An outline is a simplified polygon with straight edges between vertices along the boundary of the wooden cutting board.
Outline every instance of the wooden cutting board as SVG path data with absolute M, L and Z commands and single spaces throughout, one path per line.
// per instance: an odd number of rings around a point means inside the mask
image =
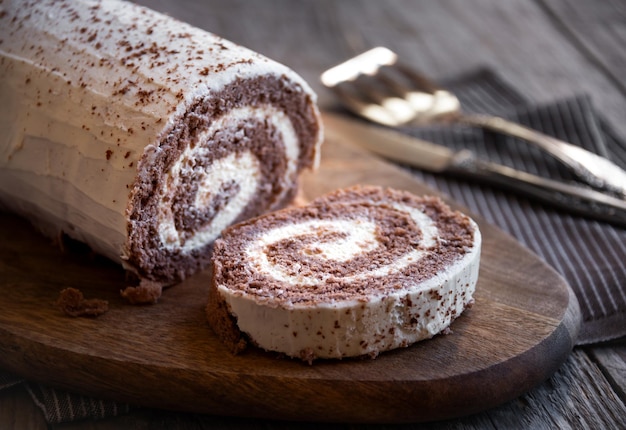
M 571 353 L 581 318 L 576 298 L 561 277 L 534 255 L 504 233 L 475 216 L 484 238 L 480 273 L 474 305 L 452 324 L 452 332 L 401 350 L 381 354 L 377 359 L 348 359 L 340 361 L 320 361 L 310 365 L 253 349 L 236 357 L 227 352 L 205 322 L 204 309 L 207 298 L 208 275 L 204 272 L 165 292 L 158 305 L 137 307 L 126 304 L 118 294 L 124 286 L 124 274 L 118 266 L 84 252 L 61 253 L 24 221 L 11 215 L 0 214 L 0 367 L 34 380 L 83 394 L 145 406 L 195 412 L 295 420 L 370 422 L 404 422 L 451 418 L 487 409 L 519 396 L 549 377 Z M 326 141 L 320 171 L 304 178 L 303 191 L 307 200 L 333 189 L 359 183 L 387 185 L 421 194 L 433 192 L 399 169 L 342 141 Z M 71 286 L 82 290 L 87 298 L 107 299 L 111 310 L 96 319 L 64 317 L 53 304 L 62 288 Z

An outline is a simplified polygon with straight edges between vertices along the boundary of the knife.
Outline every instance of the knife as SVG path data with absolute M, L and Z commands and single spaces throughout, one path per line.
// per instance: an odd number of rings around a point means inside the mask
M 585 187 L 541 177 L 506 166 L 477 158 L 470 150 L 455 151 L 444 146 L 422 140 L 393 130 L 372 125 L 339 114 L 324 112 L 322 116 L 326 136 L 335 139 L 350 142 L 388 159 L 400 163 L 409 165 L 432 172 L 460 176 L 503 187 L 572 213 L 626 227 L 626 201 L 610 195 Z

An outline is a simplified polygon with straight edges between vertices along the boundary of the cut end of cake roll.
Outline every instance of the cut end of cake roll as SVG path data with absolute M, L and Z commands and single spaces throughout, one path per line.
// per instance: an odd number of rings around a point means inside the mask
M 5 132 L 0 136 L 0 204 L 23 215 L 52 237 L 60 232 L 86 243 L 95 251 L 117 261 L 146 284 L 173 285 L 207 265 L 211 243 L 227 225 L 285 206 L 295 195 L 301 170 L 317 166 L 323 130 L 314 92 L 295 72 L 280 64 L 222 38 L 146 8 L 125 1 L 65 0 L 4 0 L 0 20 L 0 125 Z
M 476 223 L 467 216 L 451 209 L 437 197 L 418 197 L 406 192 L 371 186 L 357 186 L 323 196 L 302 207 L 279 210 L 230 227 L 215 243 L 212 259 L 212 276 L 206 313 L 211 327 L 232 352 L 241 352 L 247 344 L 307 361 L 365 356 L 375 357 L 382 352 L 410 345 L 448 330 L 451 323 L 472 303 L 479 270 L 481 235 Z
M 245 78 L 239 77 L 218 90 L 199 94 L 187 102 L 184 110 L 161 134 L 158 144 L 147 148 L 138 166 L 138 176 L 132 188 L 128 211 L 128 241 L 125 247 L 126 263 L 144 277 L 177 281 L 205 266 L 209 258 L 209 247 L 227 226 L 284 206 L 293 201 L 298 189 L 298 178 L 303 169 L 316 167 L 321 137 L 321 126 L 314 98 L 302 83 L 277 73 L 263 73 Z

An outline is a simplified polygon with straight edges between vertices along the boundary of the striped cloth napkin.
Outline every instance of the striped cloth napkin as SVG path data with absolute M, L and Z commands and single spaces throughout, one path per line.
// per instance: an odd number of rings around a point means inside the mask
M 582 309 L 583 323 L 578 343 L 583 344 L 604 341 L 626 335 L 626 230 L 554 210 L 523 197 L 490 187 L 407 168 L 420 180 L 440 190 L 509 233 L 555 268 L 568 281 L 578 298 Z M 618 138 L 596 113 L 588 97 L 580 96 L 543 106 L 534 106 L 500 78 L 487 70 L 481 70 L 447 83 L 447 87 L 457 93 L 467 111 L 498 114 L 586 148 L 607 157 L 626 168 L 626 143 Z M 476 129 L 459 126 L 431 126 L 422 128 L 407 128 L 403 131 L 422 138 L 456 148 L 468 148 L 485 158 L 539 175 L 566 180 L 574 179 L 559 164 L 525 142 Z M 87 419 L 99 419 L 127 413 L 132 407 L 127 404 L 91 398 L 26 381 L 14 375 L 0 371 L 0 390 L 23 384 L 50 424 Z
M 0 390 L 21 386 L 27 390 L 36 406 L 41 410 L 46 421 L 50 424 L 56 424 L 87 419 L 96 420 L 128 413 L 132 409 L 130 404 L 98 399 L 48 387 L 41 384 L 29 382 L 11 373 L 0 370 Z
M 556 269 L 571 286 L 581 304 L 582 324 L 577 344 L 589 344 L 626 336 L 626 229 L 566 213 L 504 190 L 408 168 L 419 179 L 453 198 L 510 234 Z M 444 84 L 460 98 L 464 111 L 499 115 L 584 148 L 607 158 L 626 169 L 626 144 L 595 111 L 590 98 L 582 95 L 539 106 L 526 99 L 500 77 L 488 70 L 479 70 Z M 525 141 L 471 127 L 440 125 L 403 129 L 406 133 L 457 149 L 467 148 L 483 158 L 541 176 L 567 181 L 576 180 L 560 163 Z

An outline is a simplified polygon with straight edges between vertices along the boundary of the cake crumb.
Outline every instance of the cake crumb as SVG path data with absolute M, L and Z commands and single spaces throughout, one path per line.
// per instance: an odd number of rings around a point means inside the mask
M 162 284 L 157 282 L 145 279 L 142 279 L 138 286 L 130 286 L 121 291 L 121 295 L 130 303 L 134 305 L 147 304 L 155 304 L 161 296 L 162 292 Z
M 310 365 L 312 365 L 314 361 L 317 357 L 312 348 L 309 347 L 302 350 L 301 350 L 299 355 L 301 360 L 302 360 Z
M 108 311 L 108 301 L 100 299 L 85 299 L 83 293 L 78 289 L 69 287 L 64 289 L 60 292 L 59 297 L 55 303 L 64 314 L 73 317 L 96 317 L 101 315 Z

